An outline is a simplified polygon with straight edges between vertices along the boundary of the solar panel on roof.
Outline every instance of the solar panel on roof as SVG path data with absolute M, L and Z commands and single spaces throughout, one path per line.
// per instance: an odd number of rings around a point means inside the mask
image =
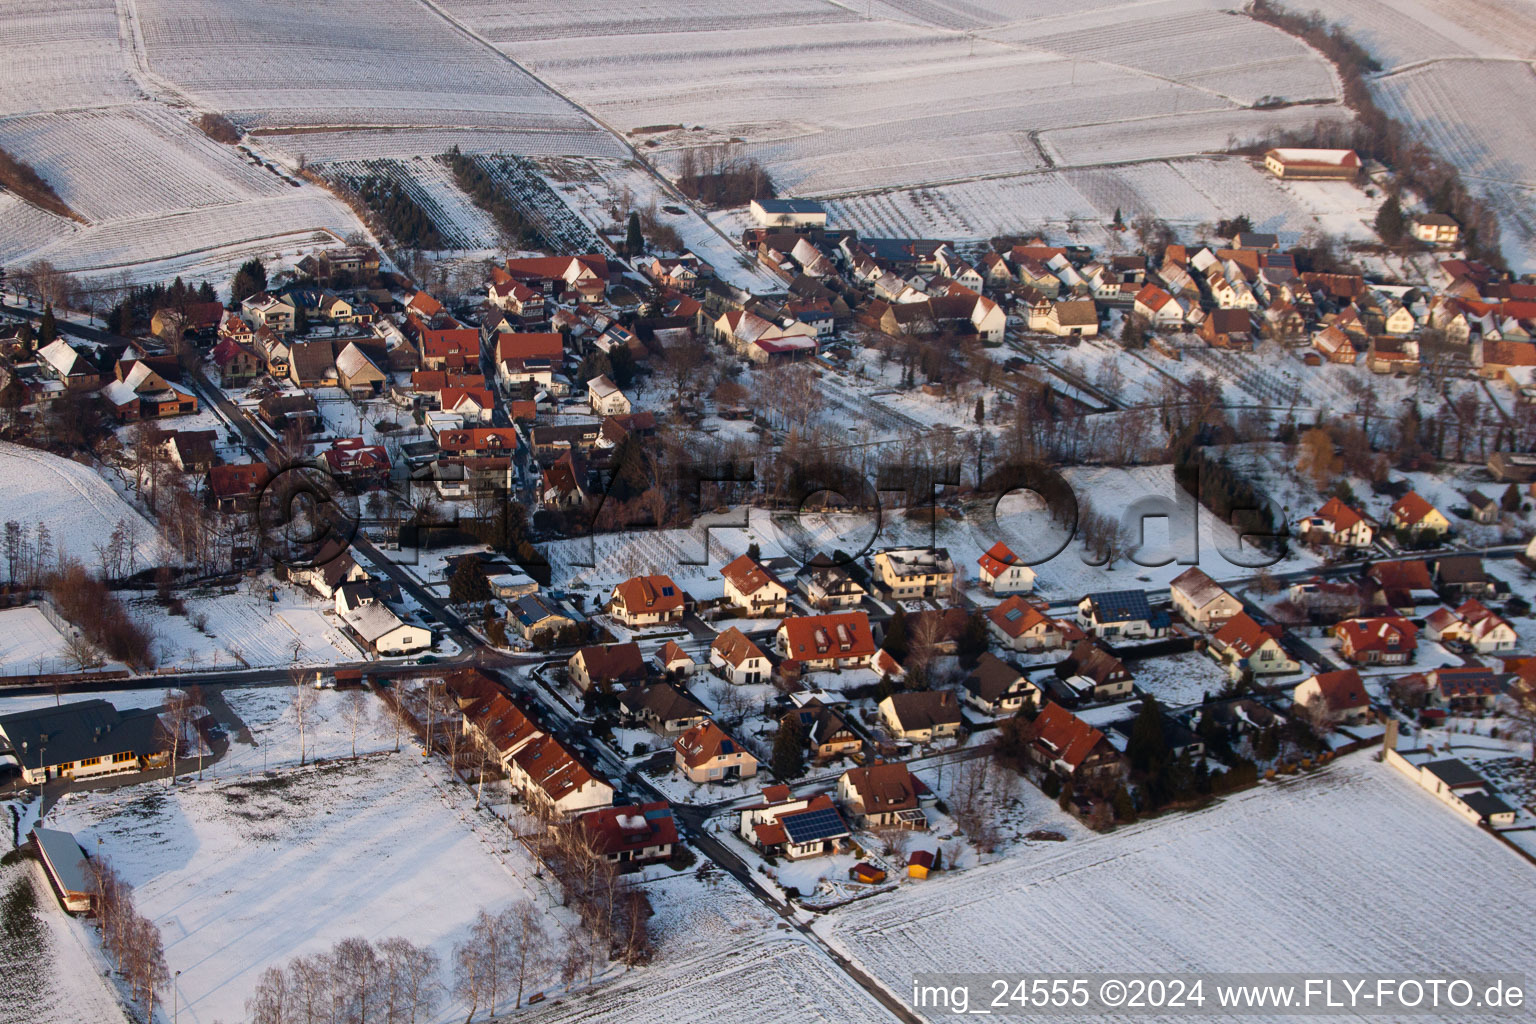
M 664 586 L 662 589 L 663 596 L 669 597 L 674 595 L 674 588 L 669 586 Z
M 781 816 L 780 820 L 791 842 L 801 844 L 820 841 L 835 836 L 847 834 L 848 830 L 835 808 L 824 808 L 816 810 Z
M 1008 610 L 1005 614 L 1005 618 L 1009 621 L 1016 621 L 1022 617 L 1022 610 L 1016 607 Z
M 1146 618 L 1150 613 L 1145 593 L 1141 591 L 1120 591 L 1092 594 L 1090 598 L 1100 614 L 1100 618 L 1106 621 L 1136 619 Z

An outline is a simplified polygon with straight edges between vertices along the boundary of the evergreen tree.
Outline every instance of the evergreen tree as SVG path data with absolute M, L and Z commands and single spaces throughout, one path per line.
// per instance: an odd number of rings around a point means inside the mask
M 1112 805 L 1116 820 L 1123 823 L 1133 822 L 1138 818 L 1135 804 L 1126 785 L 1120 784 L 1112 795 Z
M 1501 497 L 1501 508 L 1504 512 L 1513 513 L 1519 510 L 1521 503 L 1521 497 L 1516 484 L 1510 483 Z
M 1043 779 L 1041 783 L 1041 790 L 1046 796 L 1054 798 L 1058 796 L 1061 792 L 1061 782 L 1059 776 L 1053 771 L 1048 771 Z
M 882 648 L 899 663 L 905 662 L 909 652 L 908 626 L 904 609 L 898 606 L 887 625 Z
M 450 599 L 456 604 L 472 604 L 491 600 L 493 596 L 487 579 L 478 561 L 474 558 L 466 557 L 460 563 L 450 580 Z
M 268 282 L 266 269 L 263 262 L 258 258 L 253 258 L 242 265 L 233 279 L 231 286 L 231 307 L 237 307 L 245 299 L 266 290 Z
M 309 331 L 309 316 L 302 302 L 294 297 L 295 312 L 293 326 L 293 334 L 302 336 Z
M 805 731 L 798 714 L 789 716 L 781 723 L 773 747 L 771 765 L 775 776 L 781 781 L 786 782 L 803 774 L 805 770 Z
M 628 255 L 632 257 L 640 255 L 644 252 L 645 246 L 638 213 L 632 210 L 629 215 L 626 238 L 626 250 Z
M 968 667 L 975 665 L 981 654 L 985 652 L 989 645 L 989 632 L 987 618 L 981 612 L 973 612 L 969 617 L 962 633 L 957 642 L 957 653 L 962 664 Z
M 761 551 L 760 546 L 755 540 L 749 544 L 746 553 L 748 557 L 755 561 L 760 560 L 761 556 Z
M 1164 731 L 1162 711 L 1156 699 L 1150 695 L 1143 698 L 1140 710 L 1134 722 L 1126 750 L 1132 770 L 1141 773 L 1153 773 L 1161 769 L 1168 759 L 1168 749 Z
M 45 306 L 39 325 L 37 335 L 39 346 L 45 346 L 53 342 L 58 337 L 58 329 L 51 302 Z
M 1398 196 L 1394 193 L 1389 194 L 1378 210 L 1374 223 L 1375 229 L 1384 242 L 1390 245 L 1396 244 L 1402 240 L 1405 229 L 1405 220 Z
M 1123 228 L 1124 224 L 1121 208 L 1117 207 L 1115 210 L 1112 225 L 1116 228 Z
M 983 396 L 978 396 L 975 407 L 974 420 L 977 425 L 983 425 L 985 418 L 985 404 Z
M 205 280 L 199 286 L 197 296 L 199 302 L 213 302 L 217 300 L 217 296 L 215 291 L 211 284 Z
M 30 323 L 23 322 L 18 329 L 17 336 L 17 343 L 22 346 L 26 354 L 30 355 L 35 345 L 36 337 L 35 333 Z

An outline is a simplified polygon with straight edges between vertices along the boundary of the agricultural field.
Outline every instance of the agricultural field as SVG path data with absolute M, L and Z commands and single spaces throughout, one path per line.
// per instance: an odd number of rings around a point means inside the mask
M 70 671 L 65 656 L 65 640 L 62 634 L 37 607 L 25 606 L 0 610 L 0 675 L 25 675 Z
M 111 0 L 66 0 L 50 3 L 8 3 L 0 7 L 0 67 L 6 71 L 0 78 L 0 116 L 129 102 L 141 95 L 128 69 L 128 60 L 120 45 L 118 6 Z
M 247 667 L 280 667 L 294 664 L 325 665 L 341 661 L 363 660 L 363 654 L 334 621 L 322 614 L 322 603 L 289 586 L 279 586 L 272 601 L 262 588 L 251 592 L 195 596 L 186 602 L 186 615 L 170 615 L 150 598 L 134 604 L 131 608 L 153 637 L 152 645 L 161 665 L 202 671 Z
M 395 184 L 422 209 L 442 237 L 446 248 L 460 250 L 490 249 L 497 243 L 498 231 L 491 217 L 472 203 L 453 181 L 451 173 L 436 158 L 419 156 L 411 160 L 383 159 L 338 161 L 326 166 L 327 176 L 356 189 L 361 181 L 377 177 Z
M 1230 797 L 1205 810 L 1021 851 L 1007 861 L 966 871 L 937 885 L 904 887 L 893 894 L 840 909 L 818 922 L 817 929 L 894 992 L 906 991 L 916 962 L 936 970 L 1283 971 L 1287 970 L 1400 971 L 1444 969 L 1437 952 L 1475 950 L 1479 970 L 1523 971 L 1536 929 L 1536 892 L 1529 884 L 1530 865 L 1385 765 L 1358 754 L 1318 773 Z M 1464 869 L 1434 888 L 1392 882 L 1415 877 L 1424 863 L 1456 863 Z M 1318 867 L 1368 863 L 1372 874 L 1388 882 L 1362 890 L 1358 878 Z M 1020 959 L 1019 936 L 1049 936 L 1029 946 L 1027 959 Z

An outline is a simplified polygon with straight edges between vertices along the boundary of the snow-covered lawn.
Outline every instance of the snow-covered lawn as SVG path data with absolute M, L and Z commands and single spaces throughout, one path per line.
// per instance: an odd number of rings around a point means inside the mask
M 1205 694 L 1217 695 L 1228 681 L 1225 671 L 1204 653 L 1190 652 L 1127 662 L 1137 687 L 1153 696 L 1165 707 L 1177 707 L 1200 702 Z
M 37 607 L 27 606 L 0 610 L 0 674 L 21 675 L 69 671 L 69 667 L 64 660 L 64 637 Z
M 1536 931 L 1536 893 L 1529 864 L 1453 814 L 1390 767 L 1358 754 L 1311 775 L 1251 790 L 1196 813 L 1170 816 L 1098 835 L 1024 849 L 1007 860 L 838 910 L 816 926 L 894 992 L 905 991 L 914 970 L 1036 970 L 1166 971 L 1170 970 L 1255 971 L 1315 970 L 1394 971 L 1441 968 L 1447 962 L 1476 962 L 1481 970 L 1525 970 Z M 1458 870 L 1430 886 L 1414 884 L 1426 863 L 1458 864 Z
M 552 911 L 527 855 L 503 826 L 472 810 L 472 794 L 462 786 L 450 787 L 438 761 L 424 763 L 415 749 L 305 767 L 288 766 L 270 778 L 258 772 L 169 789 L 159 782 L 112 791 L 70 795 L 50 815 L 49 824 L 73 831 L 86 848 L 100 847 L 135 888 L 139 907 L 162 928 L 170 969 L 180 972 L 181 1017 L 193 1022 L 243 1019 L 243 1005 L 262 970 L 300 954 L 317 953 L 342 938 L 358 934 L 376 941 L 395 934 L 432 947 L 445 961 L 480 907 L 495 911 L 526 894 L 539 897 L 550 917 L 545 926 L 560 935 L 565 917 Z M 466 1009 L 449 997 L 432 1020 L 462 1019 Z
M 188 598 L 186 616 L 172 616 L 151 598 L 134 603 L 135 614 L 155 635 L 156 650 L 162 665 L 191 669 L 285 666 L 294 663 L 320 665 L 364 659 L 364 655 L 337 624 L 326 604 L 293 587 L 281 584 L 276 587 L 277 600 L 268 600 L 264 593 L 226 593 Z M 198 630 L 194 621 L 207 621 L 205 630 Z
M 90 467 L 45 452 L 0 441 L 0 477 L 6 484 L 0 491 L 0 522 L 16 520 L 36 541 L 36 524 L 45 523 L 55 554 L 70 556 L 92 567 L 97 563 L 96 545 L 106 545 L 119 521 L 126 523 L 137 545 L 139 566 L 158 564 L 162 546 L 155 528 Z

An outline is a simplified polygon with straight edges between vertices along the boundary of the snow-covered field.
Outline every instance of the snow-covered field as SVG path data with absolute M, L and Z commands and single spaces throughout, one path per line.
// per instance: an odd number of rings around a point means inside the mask
M 1310 776 L 1252 790 L 1197 813 L 1168 817 L 1049 847 L 1029 847 L 1008 860 L 838 910 L 816 926 L 891 990 L 907 992 L 914 971 L 1398 971 L 1464 969 L 1524 971 L 1536 932 L 1536 893 L 1529 864 L 1460 818 L 1389 767 L 1358 754 Z M 1431 886 L 1413 884 L 1426 863 L 1457 864 L 1460 869 Z
M 0 610 L 0 675 L 20 675 L 69 671 L 64 659 L 65 638 L 37 607 L 27 606 Z
M 66 554 L 88 565 L 96 565 L 95 545 L 105 545 L 119 522 L 126 522 L 136 542 L 139 566 L 158 564 L 162 546 L 155 527 L 87 466 L 40 451 L 0 441 L 0 477 L 6 484 L 0 491 L 0 522 L 16 521 L 31 532 L 39 523 L 46 524 L 55 553 Z
M 139 905 L 163 930 L 170 969 L 180 972 L 180 1014 L 192 1022 L 244 1019 L 243 1004 L 263 968 L 299 954 L 318 952 L 341 938 L 357 934 L 376 940 L 397 934 L 433 947 L 445 961 L 480 907 L 494 911 L 525 894 L 543 898 L 531 862 L 506 829 L 473 809 L 473 792 L 450 785 L 438 761 L 424 763 L 414 747 L 392 754 L 392 735 L 379 725 L 365 731 L 363 749 L 383 751 L 352 762 L 341 731 L 336 708 L 345 696 L 330 693 L 320 722 L 329 723 L 311 742 L 333 761 L 300 769 L 291 761 L 270 778 L 248 763 L 223 764 L 215 777 L 171 791 L 160 782 L 66 797 L 50 814 L 48 824 L 74 831 L 87 848 L 96 842 L 135 888 Z M 449 997 L 433 1020 L 463 1019 L 465 1008 Z M 230 699 L 256 725 L 252 700 Z M 564 920 L 554 911 L 547 927 L 559 934 Z
M 195 597 L 187 601 L 187 616 L 174 616 L 150 599 L 134 604 L 134 613 L 155 636 L 154 645 L 161 665 L 186 669 L 215 670 L 220 668 L 285 666 L 290 664 L 319 665 L 364 659 L 363 653 L 324 612 L 325 605 L 288 586 L 278 586 L 278 600 L 270 601 L 264 593 L 238 593 Z M 204 622 L 204 629 L 198 629 L 193 619 Z

